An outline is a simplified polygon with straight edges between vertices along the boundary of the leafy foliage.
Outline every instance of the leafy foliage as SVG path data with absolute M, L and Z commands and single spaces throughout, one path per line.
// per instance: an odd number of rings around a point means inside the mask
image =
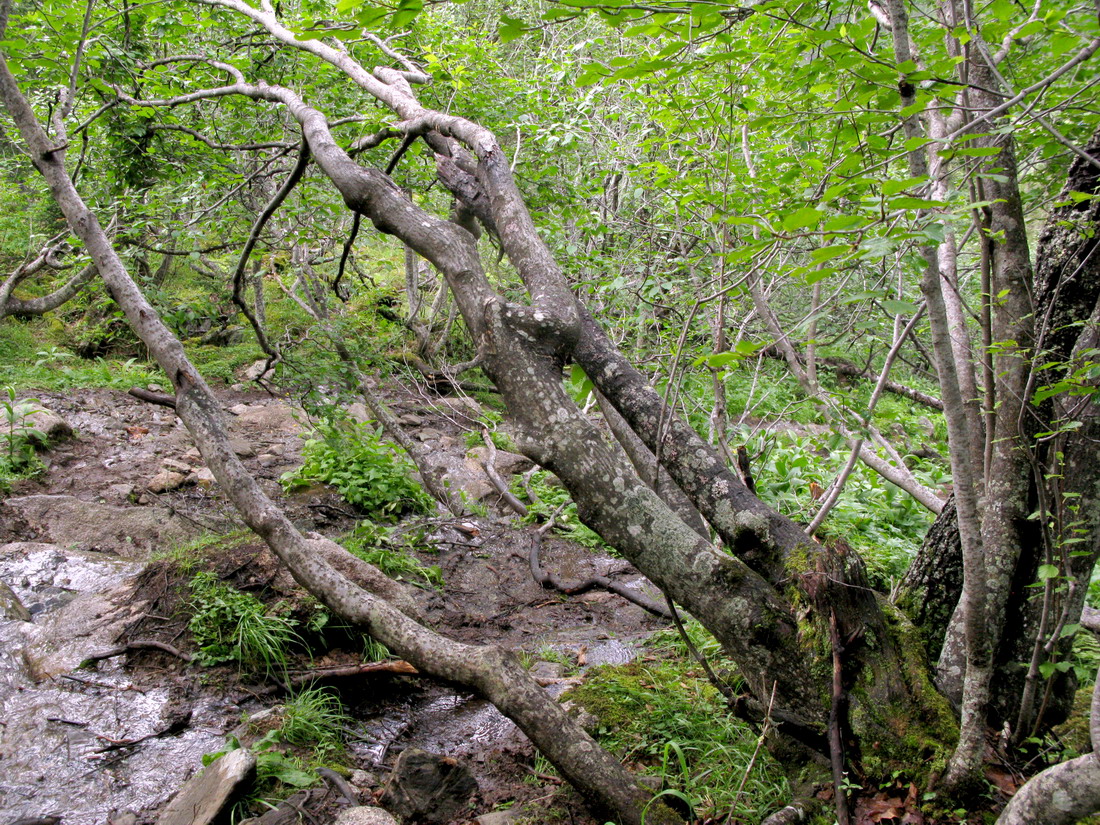
M 392 578 L 427 587 L 442 588 L 443 583 L 440 567 L 425 565 L 409 553 L 416 546 L 423 547 L 423 536 L 417 537 L 414 531 L 378 524 L 367 520 L 360 523 L 341 541 L 347 550 L 363 560 L 377 567 Z
M 46 436 L 29 422 L 28 418 L 38 411 L 36 398 L 17 400 L 16 390 L 11 386 L 4 388 L 7 398 L 0 402 L 0 490 L 7 489 L 13 479 L 36 475 L 43 468 L 36 454 L 37 448 L 45 444 Z
M 569 539 L 589 548 L 615 553 L 614 549 L 605 543 L 600 536 L 581 522 L 577 514 L 577 509 L 568 492 L 549 471 L 538 470 L 528 475 L 526 484 L 523 476 L 514 476 L 510 486 L 513 493 L 528 505 L 527 524 L 547 520 L 552 514 L 556 513 L 555 523 Z
M 202 664 L 211 665 L 235 662 L 242 668 L 269 671 L 286 666 L 290 648 L 299 638 L 295 629 L 296 623 L 282 612 L 282 606 L 278 603 L 270 609 L 254 596 L 223 584 L 212 572 L 202 571 L 193 576 L 190 583 L 192 615 L 188 627 L 200 649 L 196 659 Z
M 285 473 L 281 479 L 285 488 L 290 491 L 315 482 L 328 484 L 335 488 L 345 500 L 365 513 L 376 518 L 394 518 L 404 513 L 429 513 L 434 503 L 423 488 L 410 477 L 415 469 L 408 460 L 400 457 L 392 446 L 381 438 L 381 429 L 365 423 L 321 419 L 314 424 L 315 430 L 307 439 L 303 449 L 304 463 L 300 468 Z

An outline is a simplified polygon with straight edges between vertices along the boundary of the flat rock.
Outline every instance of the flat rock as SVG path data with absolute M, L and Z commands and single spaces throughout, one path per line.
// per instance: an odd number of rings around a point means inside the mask
M 514 807 L 506 810 L 497 811 L 481 815 L 475 821 L 476 825 L 511 825 L 516 822 L 525 814 L 521 807 Z
M 366 423 L 374 420 L 370 412 L 364 404 L 360 402 L 356 402 L 349 405 L 345 408 L 346 413 L 354 420 L 359 423 Z
M 238 430 L 242 427 L 269 432 L 297 432 L 302 428 L 295 416 L 295 411 L 290 405 L 280 402 L 276 402 L 261 406 L 238 405 L 245 407 L 237 413 L 239 407 L 232 408 L 230 412 L 236 412 L 238 417 L 230 423 L 232 428 Z
M 255 456 L 256 452 L 254 447 L 250 441 L 240 438 L 230 438 L 230 446 L 233 451 L 238 457 L 247 458 Z
M 496 449 L 495 468 L 500 475 L 511 475 L 524 472 L 534 467 L 534 462 L 520 454 Z M 478 446 L 469 450 L 467 454 L 483 465 L 488 459 L 488 449 L 484 446 Z
M 190 472 L 192 467 L 189 463 L 175 459 L 167 458 L 169 459 L 163 459 L 161 463 L 162 469 L 170 470 L 176 472 L 185 474 Z
M 274 374 L 274 368 L 264 370 L 269 360 L 265 358 L 255 362 L 244 371 L 243 378 L 247 381 L 254 381 L 262 379 L 266 380 L 272 378 Z
M 187 782 L 180 791 L 162 811 L 155 825 L 207 825 L 215 820 L 232 797 L 239 786 L 254 775 L 256 759 L 249 749 L 238 749 L 225 754 Z
M 163 507 L 118 507 L 86 501 L 66 495 L 34 495 L 10 498 L 0 503 L 0 523 L 17 529 L 17 535 L 70 547 L 115 553 L 127 559 L 146 559 L 153 549 L 164 549 L 187 542 L 198 534 L 200 528 Z
M 456 759 L 429 753 L 415 748 L 409 748 L 401 753 L 378 801 L 403 819 L 433 823 L 445 823 L 457 818 L 468 809 L 471 799 L 479 790 L 477 782 L 468 769 Z
M 342 810 L 334 821 L 333 825 L 397 825 L 397 820 L 390 814 L 381 808 L 368 806 L 357 806 Z
M 213 486 L 216 482 L 215 476 L 209 468 L 203 467 L 196 471 L 195 476 L 195 481 L 200 487 L 209 488 Z

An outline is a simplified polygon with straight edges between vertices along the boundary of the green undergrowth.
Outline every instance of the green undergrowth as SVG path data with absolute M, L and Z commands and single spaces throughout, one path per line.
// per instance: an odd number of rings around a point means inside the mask
M 632 768 L 661 778 L 667 803 L 686 802 L 697 817 L 712 816 L 718 821 L 756 823 L 790 802 L 791 794 L 787 778 L 767 752 L 756 733 L 748 725 L 732 717 L 723 698 L 695 662 L 682 655 L 682 644 L 664 634 L 657 638 L 645 658 L 622 666 L 602 666 L 590 669 L 584 682 L 562 695 L 597 718 L 596 738 Z M 701 629 L 692 630 L 700 643 L 704 643 Z
M 843 494 L 822 526 L 821 537 L 843 539 L 864 558 L 874 585 L 884 590 L 902 576 L 919 547 L 935 516 L 914 499 L 860 462 L 849 477 Z M 752 469 L 760 498 L 795 520 L 807 522 L 817 510 L 815 491 L 825 490 L 841 470 L 848 457 L 848 443 L 839 435 L 796 435 L 779 432 L 751 432 L 745 428 L 741 433 L 741 440 L 753 458 Z M 951 482 L 946 470 L 925 462 L 915 466 L 914 475 L 929 487 L 937 488 Z
M 260 814 L 297 791 L 317 785 L 320 781 L 318 768 L 327 768 L 346 773 L 350 763 L 345 744 L 345 733 L 353 723 L 337 693 L 330 689 L 308 686 L 292 694 L 278 711 L 269 718 L 261 718 L 247 723 L 248 734 L 257 738 L 249 747 L 256 758 L 256 775 L 248 794 L 234 805 L 232 820 L 236 822 L 246 817 Z M 203 764 L 208 765 L 230 752 L 244 747 L 239 740 L 230 736 L 224 750 L 203 756 Z
M 190 603 L 191 617 L 187 625 L 200 650 L 195 660 L 206 666 L 235 663 L 243 670 L 271 673 L 285 668 L 293 648 L 302 646 L 302 639 L 298 632 L 298 622 L 289 615 L 289 605 L 281 601 L 269 606 L 252 594 L 241 591 L 221 582 L 213 572 L 199 571 L 190 580 L 191 599 Z
M 329 417 L 317 420 L 303 447 L 304 465 L 284 474 L 281 479 L 285 489 L 291 491 L 318 482 L 330 485 L 350 504 L 373 519 L 392 519 L 408 513 L 430 513 L 435 503 L 426 492 L 412 477 L 416 468 L 382 437 L 381 429 L 371 424 Z
M 555 522 L 561 535 L 588 548 L 617 555 L 617 551 L 603 541 L 599 535 L 581 522 L 577 514 L 577 507 L 566 490 L 549 471 L 537 470 L 527 476 L 529 482 L 525 485 L 523 476 L 514 476 L 510 486 L 511 492 L 528 506 L 528 514 L 524 520 L 527 524 L 545 521 L 561 507 L 565 505 L 555 517 Z
M 340 541 L 349 552 L 377 567 L 389 577 L 419 586 L 441 589 L 443 585 L 442 572 L 438 566 L 423 564 L 411 553 L 415 550 L 434 553 L 438 549 L 426 539 L 426 528 L 410 527 L 406 525 L 392 526 L 365 520 L 358 523 L 354 529 Z
M 7 492 L 15 480 L 33 477 L 45 469 L 37 454 L 37 450 L 46 444 L 46 435 L 35 427 L 32 416 L 39 410 L 37 399 L 31 398 L 18 399 L 15 389 L 9 386 L 4 388 L 0 403 L 0 492 Z

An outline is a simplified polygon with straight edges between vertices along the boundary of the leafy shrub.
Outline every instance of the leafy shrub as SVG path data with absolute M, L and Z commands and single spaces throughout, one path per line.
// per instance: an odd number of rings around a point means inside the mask
M 208 665 L 236 662 L 243 668 L 271 671 L 276 666 L 285 666 L 290 646 L 299 639 L 294 620 L 280 613 L 281 603 L 270 609 L 254 596 L 221 583 L 213 573 L 204 571 L 196 574 L 191 580 L 193 614 L 188 626 L 200 650 L 196 658 L 201 664 Z
M 381 428 L 349 421 L 337 422 L 322 419 L 316 423 L 314 431 L 306 441 L 303 450 L 304 463 L 301 467 L 284 474 L 281 481 L 288 491 L 316 482 L 328 484 L 335 488 L 347 502 L 374 517 L 396 517 L 408 512 L 425 513 L 432 511 L 433 500 L 410 476 L 415 469 L 409 461 L 398 455 L 392 445 L 382 439 Z
M 430 587 L 443 588 L 442 572 L 439 567 L 424 565 L 408 552 L 415 543 L 408 532 L 362 520 L 341 542 L 352 554 L 377 567 L 392 578 Z

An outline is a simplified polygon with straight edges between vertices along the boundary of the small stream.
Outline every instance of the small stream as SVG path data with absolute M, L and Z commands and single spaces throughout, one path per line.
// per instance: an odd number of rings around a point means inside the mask
M 183 709 L 172 701 L 170 686 L 138 690 L 114 658 L 92 668 L 70 672 L 88 652 L 110 648 L 108 633 L 117 624 L 108 595 L 140 567 L 108 555 L 68 550 L 40 543 L 0 547 L 0 579 L 9 584 L 34 617 L 32 622 L 0 619 L 0 810 L 10 819 L 59 815 L 71 824 L 102 825 L 116 812 L 139 811 L 161 805 L 192 772 L 204 753 L 219 749 L 223 742 L 226 712 L 240 713 L 211 696 Z M 132 745 L 124 744 L 161 731 L 183 713 L 190 723 L 177 734 L 156 736 Z

